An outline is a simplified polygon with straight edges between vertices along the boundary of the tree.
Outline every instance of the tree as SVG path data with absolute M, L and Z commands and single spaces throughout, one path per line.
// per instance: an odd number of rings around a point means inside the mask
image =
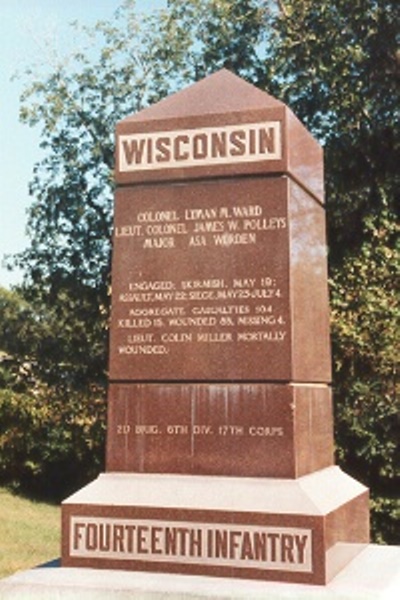
M 335 423 L 338 460 L 345 469 L 372 489 L 372 530 L 375 541 L 397 543 L 399 539 L 395 524 L 399 516 L 398 485 L 399 481 L 398 458 L 399 414 L 396 343 L 399 315 L 397 286 L 399 253 L 396 208 L 398 204 L 399 174 L 396 165 L 399 159 L 399 56 L 396 39 L 399 23 L 398 9 L 392 0 L 357 0 L 351 3 L 341 0 L 318 3 L 305 0 L 279 2 L 280 11 L 276 24 L 276 68 L 284 83 L 280 94 L 325 146 L 326 182 L 331 279 Z
M 95 476 L 103 464 L 105 417 L 105 404 L 104 390 L 93 383 L 89 389 L 74 391 L 71 387 L 71 369 L 76 381 L 76 365 L 65 365 L 50 362 L 43 348 L 54 335 L 52 314 L 37 314 L 29 303 L 17 294 L 0 288 L 0 483 L 21 491 L 54 500 L 60 500 Z M 53 368 L 58 364 L 58 372 L 52 376 L 58 385 L 49 385 L 50 376 L 48 370 Z M 86 359 L 85 368 L 89 364 Z
M 0 288 L 0 388 L 5 387 L 22 392 L 29 388 L 34 388 L 36 383 L 33 373 L 33 364 L 36 360 L 41 339 L 44 334 L 44 330 L 29 304 L 25 301 L 15 292 Z
M 116 121 L 138 110 L 212 70 L 223 50 L 227 58 L 250 76 L 255 51 L 248 52 L 261 39 L 262 12 L 255 2 L 232 3 L 224 2 L 171 2 L 168 10 L 144 18 L 136 15 L 133 2 L 125 2 L 113 24 L 99 23 L 93 31 L 81 31 L 82 36 L 99 36 L 97 61 L 80 49 L 67 59 L 55 60 L 45 73 L 29 72 L 33 79 L 22 97 L 21 118 L 26 124 L 42 126 L 42 146 L 46 156 L 35 168 L 29 192 L 34 199 L 29 211 L 28 232 L 31 238 L 31 246 L 16 259 L 26 275 L 22 293 L 38 312 L 45 308 L 52 317 L 52 334 L 41 347 L 41 361 L 48 359 L 47 370 L 53 384 L 60 364 L 76 367 L 72 382 L 75 386 L 88 380 L 104 381 L 106 357 L 106 338 L 104 332 L 108 318 L 114 149 L 114 128 Z M 211 27 L 203 25 L 208 8 L 213 18 Z M 222 21 L 226 26 L 220 31 Z
M 18 259 L 27 272 L 22 292 L 36 311 L 49 315 L 56 333 L 42 349 L 49 375 L 55 373 L 59 364 L 70 365 L 72 386 L 102 379 L 105 368 L 106 327 L 109 301 L 110 246 L 114 124 L 118 120 L 221 67 L 227 67 L 287 103 L 325 147 L 330 260 L 334 311 L 334 386 L 340 392 L 337 425 L 340 458 L 353 471 L 362 475 L 367 463 L 374 487 L 379 488 L 381 477 L 393 479 L 394 463 L 384 475 L 373 445 L 358 437 L 361 427 L 378 433 L 382 422 L 393 436 L 393 397 L 382 380 L 395 367 L 391 336 L 383 335 L 386 312 L 393 316 L 390 290 L 393 283 L 390 256 L 394 249 L 394 236 L 389 224 L 394 221 L 398 180 L 398 156 L 399 56 L 396 44 L 398 14 L 394 0 L 323 0 L 317 3 L 310 0 L 169 0 L 167 9 L 146 17 L 136 15 L 133 1 L 125 1 L 112 24 L 102 23 L 81 33 L 97 47 L 97 57 L 81 49 L 38 75 L 36 71 L 22 99 L 21 119 L 30 125 L 42 125 L 42 145 L 46 157 L 36 166 L 30 192 L 34 198 L 29 216 L 30 246 Z M 371 344 L 368 353 L 358 345 L 365 335 L 365 323 L 369 324 L 371 340 L 379 339 L 380 348 Z M 360 389 L 365 399 L 362 421 L 357 420 Z M 389 265 L 378 269 L 375 280 L 369 276 L 385 256 Z M 351 303 L 346 293 L 347 285 L 359 300 Z M 393 525 L 389 518 L 386 524 L 386 540 Z M 350 449 L 350 441 L 355 436 L 361 442 Z M 360 291 L 373 290 L 368 298 Z M 370 302 L 373 293 L 380 302 Z
M 399 89 L 400 57 L 396 38 L 399 26 L 398 4 L 392 0 L 356 0 L 350 3 L 345 0 L 315 3 L 311 0 L 287 0 L 279 2 L 280 12 L 276 22 L 276 69 L 284 83 L 279 82 L 280 95 L 293 109 L 325 147 L 327 197 L 331 263 L 341 262 L 345 253 L 356 251 L 362 241 L 364 233 L 363 222 L 372 214 L 378 214 L 385 209 L 393 211 L 398 204 L 399 173 L 396 166 L 399 156 Z
M 399 472 L 398 442 L 400 435 L 397 362 L 400 313 L 396 286 L 400 276 L 400 226 L 383 210 L 380 215 L 367 218 L 364 227 L 364 238 L 359 253 L 346 258 L 341 269 L 334 270 L 331 283 L 332 307 L 332 335 L 335 377 L 335 423 L 338 457 L 345 470 L 370 487 L 373 505 L 372 528 L 375 540 L 398 543 L 397 530 L 394 526 L 400 515 L 400 508 L 398 498 Z

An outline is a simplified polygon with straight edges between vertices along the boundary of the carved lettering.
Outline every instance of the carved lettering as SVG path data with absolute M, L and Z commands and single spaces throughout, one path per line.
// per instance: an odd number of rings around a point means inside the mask
M 251 162 L 275 160 L 282 158 L 281 122 L 277 121 L 203 128 L 187 130 L 150 133 L 138 133 L 119 135 L 117 141 L 119 148 L 119 168 L 121 172 L 139 171 L 163 168 L 168 169 L 196 166 L 227 164 L 239 162 Z
M 312 530 L 296 527 L 271 527 L 251 525 L 218 523 L 212 524 L 191 522 L 97 517 L 73 516 L 70 521 L 70 554 L 75 557 L 94 558 L 99 557 L 122 561 L 145 560 L 191 564 L 206 564 L 215 566 L 242 567 L 249 569 L 279 570 L 290 572 L 312 572 Z

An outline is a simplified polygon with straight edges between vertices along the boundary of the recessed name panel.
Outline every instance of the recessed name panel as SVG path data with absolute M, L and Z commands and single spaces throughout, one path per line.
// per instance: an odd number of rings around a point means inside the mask
M 111 559 L 121 561 L 141 561 L 161 563 L 175 562 L 190 565 L 197 564 L 207 566 L 273 570 L 303 573 L 310 573 L 312 569 L 312 530 L 304 528 L 251 526 L 196 522 L 130 519 L 98 517 L 73 516 L 70 521 L 70 557 Z
M 219 165 L 236 163 L 278 160 L 282 159 L 282 142 L 281 123 L 277 121 L 185 129 L 174 131 L 162 131 L 151 133 L 122 134 L 118 136 L 119 160 L 119 169 L 121 173 L 133 171 L 143 171 L 159 169 L 173 169 L 185 167 Z

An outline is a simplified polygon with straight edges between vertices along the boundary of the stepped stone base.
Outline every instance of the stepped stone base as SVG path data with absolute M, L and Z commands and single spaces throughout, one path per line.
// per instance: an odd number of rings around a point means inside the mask
M 62 566 L 67 567 L 82 567 L 214 576 L 326 585 L 369 541 L 368 494 L 366 488 L 345 474 L 337 467 L 330 467 L 295 480 L 277 479 L 106 473 L 65 501 L 62 506 L 63 528 Z
M 187 576 L 168 574 L 158 574 L 78 568 L 58 568 L 57 563 L 50 564 L 53 568 L 38 568 L 16 574 L 0 582 L 0 600 L 77 600 L 170 600 L 199 600 L 209 598 L 215 600 L 332 600 L 392 600 L 400 596 L 400 547 L 368 545 L 326 586 L 322 586 L 214 578 L 199 576 Z

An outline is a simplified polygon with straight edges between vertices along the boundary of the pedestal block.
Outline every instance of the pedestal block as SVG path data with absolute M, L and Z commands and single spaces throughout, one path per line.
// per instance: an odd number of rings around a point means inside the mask
M 232 577 L 320 584 L 325 584 L 356 554 L 362 550 L 360 543 L 368 543 L 369 529 L 357 516 L 367 511 L 368 493 L 364 487 L 345 475 L 336 466 L 296 479 L 244 478 L 106 474 L 70 498 L 63 505 L 63 565 Z

